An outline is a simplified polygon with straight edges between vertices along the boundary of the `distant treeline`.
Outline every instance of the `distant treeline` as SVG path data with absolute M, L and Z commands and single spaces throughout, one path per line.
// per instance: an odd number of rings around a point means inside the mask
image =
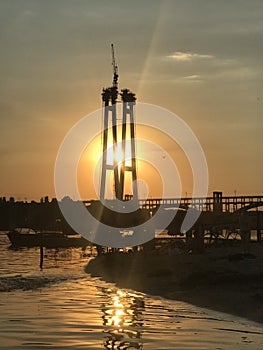
M 38 230 L 61 230 L 65 232 L 71 232 L 73 231 L 67 223 L 64 218 L 59 208 L 58 202 L 54 197 L 50 202 L 48 197 L 41 198 L 40 202 L 32 201 L 31 202 L 15 201 L 14 196 L 7 199 L 4 197 L 0 197 L 0 230 L 7 230 L 12 229 L 16 227 L 26 227 Z

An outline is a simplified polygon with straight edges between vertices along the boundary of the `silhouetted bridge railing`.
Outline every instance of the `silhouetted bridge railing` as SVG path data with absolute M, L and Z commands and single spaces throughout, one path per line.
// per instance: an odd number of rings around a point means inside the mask
M 240 210 L 247 210 L 258 207 L 263 206 L 263 196 L 212 196 L 214 197 L 180 198 L 154 198 L 143 200 L 139 200 L 141 207 L 151 210 L 157 209 L 161 205 L 166 208 L 176 208 L 187 209 L 190 207 L 197 210 L 201 211 L 234 212 Z
M 217 212 L 227 212 L 244 211 L 262 206 L 263 206 L 263 195 L 253 196 L 222 196 L 222 192 L 214 192 L 212 197 L 199 197 L 193 198 L 189 197 L 179 198 L 157 198 L 139 199 L 139 203 L 140 207 L 145 209 L 154 211 L 155 210 L 162 206 L 165 208 L 178 208 L 187 210 L 188 208 L 192 208 L 200 211 Z M 85 201 L 86 204 L 93 202 L 91 201 Z M 126 199 L 131 199 L 128 195 Z

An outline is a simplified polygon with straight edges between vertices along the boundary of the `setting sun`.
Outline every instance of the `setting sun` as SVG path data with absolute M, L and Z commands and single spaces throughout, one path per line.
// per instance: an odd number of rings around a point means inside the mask
M 183 194 L 190 194 L 192 190 L 192 171 L 188 160 L 184 153 L 176 143 L 163 133 L 148 127 L 137 125 L 135 144 L 136 156 L 136 165 L 137 173 L 139 198 L 154 197 L 158 197 L 162 196 L 163 182 L 162 175 L 169 167 L 168 157 L 177 167 L 181 177 L 182 189 Z M 78 172 L 78 185 L 81 198 L 86 199 L 94 199 L 99 198 L 99 188 L 101 179 L 102 157 L 102 134 L 95 137 L 86 147 L 79 161 Z M 120 173 L 121 162 L 125 160 L 125 166 L 131 166 L 131 145 L 129 137 L 125 145 L 125 159 L 122 150 L 122 142 L 119 138 L 116 146 L 115 159 Z M 112 133 L 109 129 L 108 137 L 109 141 L 109 145 L 107 149 L 107 164 L 114 166 L 114 153 L 112 143 Z M 109 185 L 107 191 L 107 198 L 113 198 L 114 194 L 114 180 L 113 171 L 107 171 L 107 182 Z M 132 193 L 132 177 L 130 172 L 125 173 L 125 186 L 124 193 L 128 195 Z M 171 193 L 180 189 L 172 178 L 173 183 L 171 189 Z M 154 148 L 157 143 L 159 149 Z

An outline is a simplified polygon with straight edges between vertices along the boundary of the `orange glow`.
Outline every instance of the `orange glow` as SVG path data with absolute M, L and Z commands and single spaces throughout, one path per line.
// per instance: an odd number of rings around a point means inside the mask
M 131 154 L 130 145 L 129 141 L 126 141 L 125 158 L 122 150 L 122 146 L 121 142 L 117 143 L 116 151 L 115 154 L 115 158 L 114 156 L 114 152 L 113 147 L 108 147 L 107 152 L 107 163 L 113 165 L 115 160 L 117 160 L 116 161 L 119 167 L 121 164 L 124 156 L 125 163 L 126 165 L 130 165 Z
M 102 154 L 101 137 L 100 135 L 97 135 L 87 146 L 82 155 L 81 159 L 91 166 L 95 167 L 100 158 Z
M 176 165 L 182 181 L 182 195 L 191 194 L 192 188 L 192 172 L 188 161 L 185 155 L 178 145 L 166 135 L 159 131 L 146 126 L 137 126 L 136 134 L 138 139 L 144 139 L 160 146 L 160 151 L 151 154 L 151 159 L 159 158 L 159 164 L 165 164 L 165 152 L 168 153 Z M 79 162 L 78 171 L 78 185 L 81 198 L 86 199 L 97 199 L 99 190 L 94 188 L 93 179 L 95 170 L 97 167 L 96 177 L 98 184 L 95 186 L 99 187 L 101 173 L 102 155 L 102 136 L 98 134 L 85 149 Z M 162 197 L 162 174 L 158 173 L 163 169 L 155 169 L 153 165 L 148 161 L 150 149 L 146 151 L 138 142 L 136 145 L 137 171 L 137 178 L 141 180 L 147 184 L 150 193 L 146 192 L 144 187 L 139 184 L 138 189 L 140 198 L 145 198 L 145 196 L 154 197 Z M 107 182 L 109 185 L 106 194 L 106 198 L 114 198 L 113 172 L 109 171 L 107 175 Z M 126 172 L 125 177 L 125 183 L 124 194 L 132 194 L 132 181 L 130 172 Z M 129 138 L 126 142 L 126 159 L 125 164 L 131 166 L 131 147 Z M 118 142 L 116 152 L 116 160 L 119 167 L 122 161 L 122 153 L 121 142 Z M 109 147 L 107 153 L 107 163 L 113 165 L 113 147 Z M 112 145 L 112 133 L 109 129 L 108 142 Z

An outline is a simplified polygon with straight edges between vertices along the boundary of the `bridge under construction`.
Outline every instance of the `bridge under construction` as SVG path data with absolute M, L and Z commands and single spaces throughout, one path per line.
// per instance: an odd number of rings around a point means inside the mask
M 112 86 L 102 89 L 103 117 L 102 144 L 103 151 L 99 195 L 97 200 L 80 200 L 75 202 L 66 195 L 60 202 L 54 198 L 50 203 L 47 197 L 39 203 L 16 202 L 12 196 L 9 201 L 4 197 L 0 199 L 0 228 L 4 230 L 15 227 L 29 227 L 37 229 L 57 229 L 59 223 L 59 228 L 63 231 L 72 231 L 83 232 L 68 224 L 60 211 L 63 199 L 67 199 L 78 208 L 79 201 L 85 204 L 84 212 L 89 211 L 92 216 L 87 222 L 97 219 L 94 229 L 89 227 L 89 232 L 102 233 L 103 226 L 107 226 L 107 234 L 112 237 L 112 228 L 116 229 L 116 234 L 122 236 L 125 230 L 142 236 L 141 227 L 150 221 L 155 223 L 144 226 L 144 232 L 154 233 L 148 237 L 154 237 L 155 231 L 166 231 L 170 237 L 181 235 L 189 236 L 198 234 L 202 238 L 208 235 L 215 237 L 224 236 L 224 238 L 233 237 L 238 234 L 256 232 L 257 241 L 262 240 L 263 224 L 263 211 L 259 209 L 263 204 L 263 195 L 246 195 L 223 196 L 223 192 L 215 191 L 211 197 L 155 198 L 140 199 L 137 184 L 137 165 L 135 141 L 135 115 L 136 95 L 130 90 L 126 88 L 118 90 L 118 67 L 116 63 L 113 44 L 111 46 L 113 74 Z M 195 224 L 187 226 L 186 231 L 182 231 L 184 219 L 189 211 L 193 212 L 196 219 Z M 162 217 L 166 219 L 163 226 L 159 221 L 159 216 L 156 220 L 152 220 L 157 212 L 161 212 Z M 127 195 L 125 187 L 127 180 L 132 180 L 132 185 Z M 108 200 L 106 191 L 110 188 L 114 198 Z M 117 156 L 117 149 L 121 148 L 121 160 Z M 113 158 L 109 158 L 109 151 L 112 151 Z M 117 103 L 122 104 L 117 109 Z
M 136 102 L 136 95 L 128 89 L 122 89 L 120 94 L 118 88 L 118 67 L 116 62 L 113 44 L 111 44 L 113 75 L 112 85 L 102 90 L 103 114 L 103 123 L 104 127 L 102 138 L 103 148 L 101 182 L 99 191 L 100 195 L 98 201 L 84 201 L 87 208 L 94 217 L 98 218 L 100 222 L 117 227 L 130 227 L 145 222 L 158 211 L 162 210 L 164 217 L 171 209 L 177 212 L 167 228 L 171 235 L 181 234 L 181 225 L 188 210 L 198 211 L 199 217 L 192 230 L 213 233 L 225 231 L 227 235 L 238 230 L 257 230 L 257 236 L 260 241 L 263 228 L 263 213 L 259 209 L 263 204 L 263 196 L 223 196 L 223 192 L 215 191 L 211 197 L 199 198 L 154 198 L 140 199 L 137 186 L 137 170 L 135 148 L 135 127 L 134 110 Z M 129 202 L 136 204 L 137 210 L 129 215 L 120 215 L 116 209 L 119 204 L 125 207 Z M 125 194 L 125 181 L 130 173 L 132 178 L 131 194 Z M 113 199 L 109 200 L 106 195 L 106 189 L 112 185 L 108 182 L 111 174 L 113 181 Z M 119 142 L 121 145 L 122 157 L 120 162 L 116 157 Z M 118 102 L 121 102 L 122 116 L 118 117 L 116 106 Z M 127 162 L 127 143 L 130 143 L 131 154 L 129 163 Z M 109 161 L 108 153 L 109 149 L 113 151 L 113 159 Z M 118 128 L 118 119 L 122 121 Z M 120 95 L 121 101 L 117 100 Z M 110 205 L 105 205 L 107 201 Z
M 167 226 L 167 230 L 170 235 L 182 235 L 181 226 L 186 214 L 189 209 L 200 212 L 199 218 L 190 231 L 194 232 L 201 229 L 203 236 L 208 235 L 215 237 L 221 236 L 223 238 L 233 238 L 240 236 L 240 232 L 245 229 L 247 231 L 255 231 L 257 240 L 262 241 L 263 225 L 263 212 L 259 210 L 263 203 L 263 196 L 223 196 L 222 192 L 214 192 L 212 197 L 198 198 L 159 198 L 137 199 L 141 208 L 149 212 L 150 215 L 154 215 L 157 210 L 163 210 L 163 215 L 171 210 L 177 211 L 171 223 Z M 87 207 L 97 201 L 88 200 L 84 202 Z M 127 202 L 131 198 L 126 195 Z M 156 228 L 158 231 L 158 223 Z

